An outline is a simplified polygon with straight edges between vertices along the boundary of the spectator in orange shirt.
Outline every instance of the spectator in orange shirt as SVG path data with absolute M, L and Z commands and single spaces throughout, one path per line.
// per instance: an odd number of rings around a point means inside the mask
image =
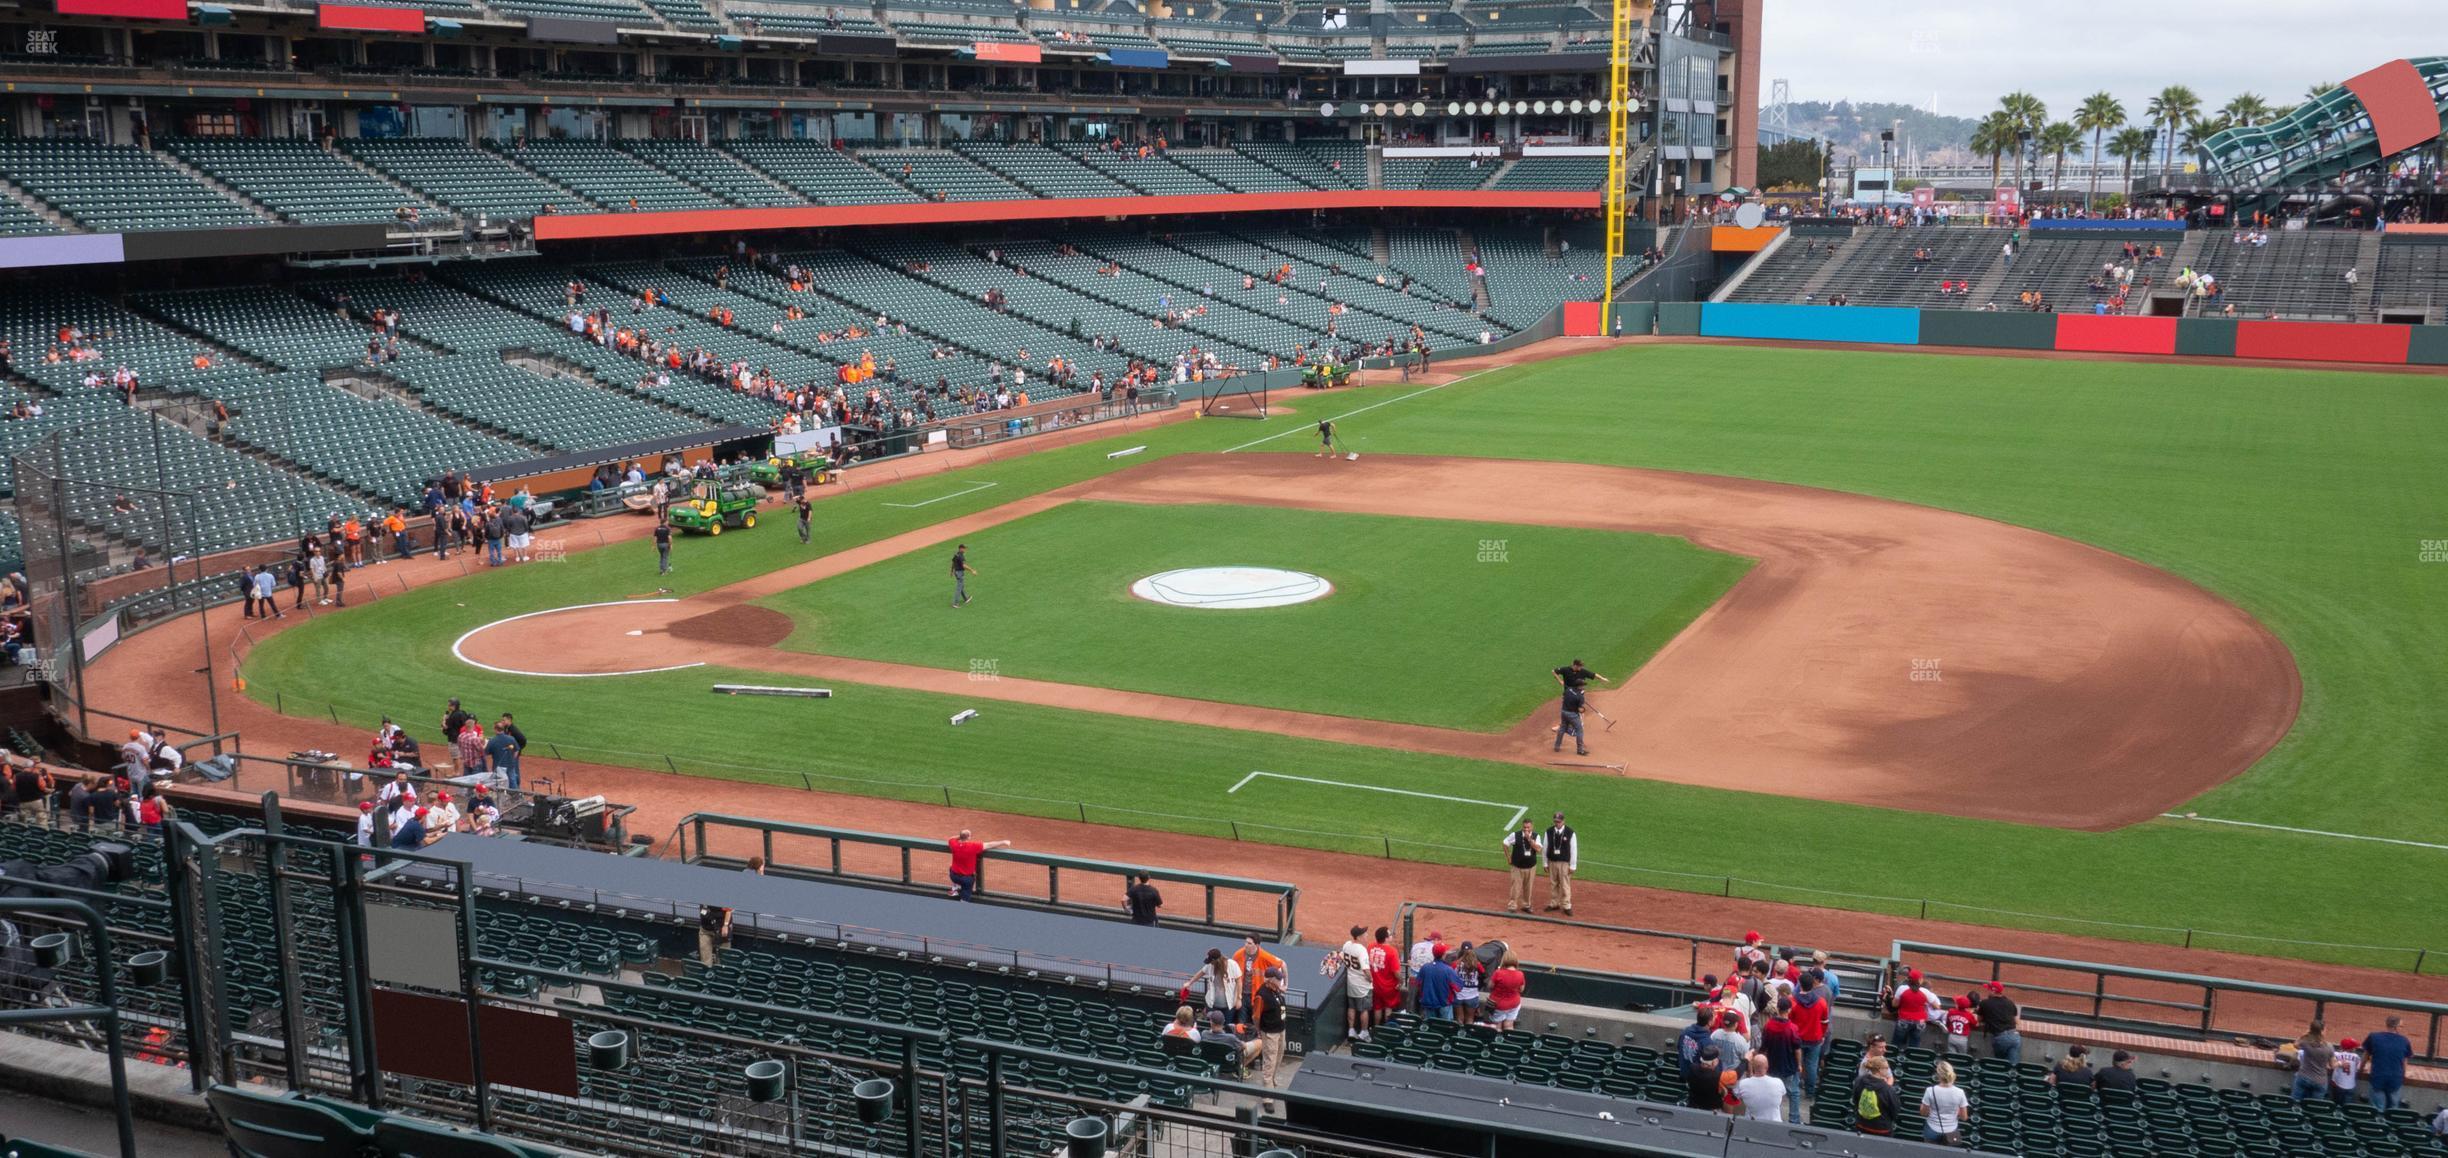
M 1253 934 L 1245 938 L 1245 944 L 1233 954 L 1232 960 L 1240 966 L 1243 987 L 1234 1022 L 1247 1020 L 1246 1014 L 1255 1006 L 1255 996 L 1268 968 L 1282 968 L 1284 963 L 1280 958 L 1264 949 Z

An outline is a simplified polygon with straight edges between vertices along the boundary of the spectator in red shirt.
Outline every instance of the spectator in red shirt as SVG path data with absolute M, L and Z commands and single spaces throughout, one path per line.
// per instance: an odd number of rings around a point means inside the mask
M 1403 1005 L 1401 986 L 1402 959 L 1389 942 L 1390 929 L 1381 925 L 1372 933 L 1372 941 L 1367 947 L 1369 970 L 1372 986 L 1370 1027 L 1381 1024 Z
M 1501 958 L 1498 967 L 1488 975 L 1486 997 L 1488 1009 L 1487 1021 L 1499 1032 L 1505 1032 L 1514 1025 L 1519 1015 L 1526 983 L 1526 976 L 1520 968 L 1517 955 L 1508 948 Z
M 1820 1062 L 1827 1040 L 1832 1003 L 1824 986 L 1824 975 L 1814 968 L 1804 973 L 1790 1016 L 1799 1037 L 1802 1054 L 1802 1092 L 1809 1097 L 1817 1097 Z
M 1904 984 L 1895 987 L 1890 999 L 1894 1012 L 1893 1044 L 1904 1047 L 1919 1046 L 1923 1029 L 1929 1020 L 1932 996 L 1922 985 L 1922 973 L 1917 969 L 1908 969 Z
M 947 843 L 951 858 L 949 873 L 951 888 L 947 896 L 957 901 L 970 901 L 976 890 L 980 862 L 984 853 L 993 849 L 1010 847 L 1012 842 L 1005 840 L 980 842 L 973 839 L 971 830 L 963 829 Z

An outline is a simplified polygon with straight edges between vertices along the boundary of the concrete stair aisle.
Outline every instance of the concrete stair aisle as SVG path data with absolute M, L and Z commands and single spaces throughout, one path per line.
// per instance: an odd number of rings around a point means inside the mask
M 1486 286 L 1485 277 L 1473 277 L 1471 281 L 1475 311 L 1478 315 L 1484 317 L 1492 305 Z M 1458 252 L 1466 257 L 1477 258 L 1478 250 L 1474 236 L 1468 229 L 1456 229 L 1455 234 Z
M 243 206 L 268 223 L 285 223 L 285 219 L 279 213 L 238 189 L 190 164 L 183 159 L 162 150 L 148 148 L 148 153 L 182 174 L 220 194 L 225 198 Z
M 1377 264 L 1391 266 L 1390 238 L 1389 232 L 1383 225 L 1374 225 L 1371 230 L 1371 257 Z
M 2349 298 L 2349 316 L 2356 321 L 2376 320 L 2375 309 L 2379 261 L 2383 234 L 2375 230 L 2363 233 L 2359 241 L 2355 266 L 2357 279 Z
M 2197 264 L 2207 240 L 2208 230 L 2187 230 L 2182 241 L 2163 268 L 2153 272 L 2154 284 L 2149 294 L 2136 293 L 2129 298 L 2128 309 L 2137 312 L 2147 310 L 2147 298 L 2175 292 L 2175 279 L 2180 272 Z M 2195 300 L 2188 295 L 2185 299 L 2184 314 L 2190 315 Z
M 603 204 L 585 196 L 574 189 L 517 160 L 506 150 L 489 142 L 481 146 L 482 151 L 524 175 L 543 183 L 557 191 L 566 194 L 580 203 L 600 209 L 610 208 Z
M 2011 270 L 2001 253 L 1993 256 L 1980 279 L 1976 281 L 1963 301 L 1968 304 L 1992 302 Z M 2029 245 L 2028 233 L 2024 242 L 2017 244 L 2018 258 L 2024 258 L 2023 250 Z
M 78 223 L 46 202 L 25 191 L 12 182 L 0 178 L 0 192 L 29 210 L 62 232 L 78 232 L 83 229 Z
M 335 147 L 328 153 L 343 163 L 398 192 L 400 196 L 419 207 L 421 227 L 456 220 L 457 215 L 454 211 L 386 173 L 367 165 L 354 156 Z
M 1871 229 L 1880 228 L 1876 226 L 1857 226 L 1825 264 L 1799 287 L 1798 294 L 1802 301 L 1816 302 L 1820 293 L 1833 278 L 1858 252 L 1865 245 Z

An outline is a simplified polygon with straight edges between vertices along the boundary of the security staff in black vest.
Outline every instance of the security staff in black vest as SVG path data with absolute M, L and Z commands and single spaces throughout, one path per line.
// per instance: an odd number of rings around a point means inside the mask
M 1573 913 L 1572 879 L 1577 866 L 1577 837 L 1573 829 L 1565 823 L 1565 814 L 1559 811 L 1553 814 L 1553 824 L 1543 835 L 1543 848 L 1550 885 L 1550 899 L 1545 909 L 1549 911 L 1561 910 L 1566 915 Z
M 1533 906 L 1533 891 L 1543 845 L 1532 821 L 1526 819 L 1521 822 L 1519 830 L 1505 838 L 1503 846 L 1507 852 L 1511 883 L 1508 912 L 1529 912 Z

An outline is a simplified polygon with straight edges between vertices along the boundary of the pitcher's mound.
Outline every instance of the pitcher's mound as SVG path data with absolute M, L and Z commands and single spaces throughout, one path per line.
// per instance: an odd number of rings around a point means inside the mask
M 771 609 L 747 604 L 739 604 L 670 623 L 666 634 L 679 639 L 718 644 L 763 647 L 776 646 L 789 636 L 793 628 L 792 620 L 785 614 Z

